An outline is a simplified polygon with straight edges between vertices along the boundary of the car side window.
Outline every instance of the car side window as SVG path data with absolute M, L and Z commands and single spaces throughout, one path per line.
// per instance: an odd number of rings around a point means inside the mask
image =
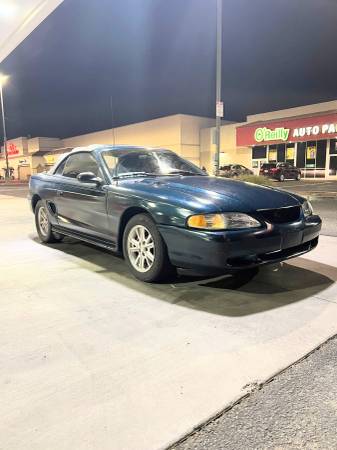
M 56 170 L 55 173 L 57 175 L 62 175 L 67 159 L 66 157 L 59 165 Z
M 69 156 L 66 161 L 65 166 L 63 173 L 63 176 L 70 178 L 77 178 L 78 175 L 83 172 L 90 172 L 94 173 L 98 177 L 102 177 L 101 171 L 97 162 L 93 157 L 93 156 L 88 153 L 77 153 Z

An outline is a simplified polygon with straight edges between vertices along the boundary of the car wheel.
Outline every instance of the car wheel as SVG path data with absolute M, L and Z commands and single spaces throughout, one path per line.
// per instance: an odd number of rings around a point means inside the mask
M 152 219 L 146 214 L 138 214 L 130 219 L 126 226 L 123 237 L 123 253 L 129 267 L 134 276 L 142 281 L 148 282 L 161 281 L 174 275 L 175 269 L 169 261 L 167 250 L 165 243 Z
M 299 181 L 301 180 L 301 175 L 299 172 L 296 177 L 296 180 Z
M 280 182 L 284 182 L 285 179 L 284 174 L 280 174 L 279 180 Z
M 55 233 L 52 229 L 51 223 L 50 222 L 48 213 L 47 208 L 44 203 L 40 200 L 37 204 L 35 208 L 35 219 L 36 229 L 40 239 L 42 242 L 47 243 L 57 242 L 62 240 L 63 236 L 58 233 Z

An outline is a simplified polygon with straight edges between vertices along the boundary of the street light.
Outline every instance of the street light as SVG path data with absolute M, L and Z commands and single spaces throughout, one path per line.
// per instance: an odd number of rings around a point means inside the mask
M 7 139 L 5 121 L 4 103 L 3 98 L 3 87 L 9 77 L 5 75 L 1 74 L 0 75 L 0 98 L 1 102 L 2 122 L 3 127 L 4 143 L 4 147 L 6 163 L 5 179 L 9 179 L 10 175 L 9 170 L 8 153 L 7 148 Z
M 215 175 L 219 176 L 220 158 L 220 143 L 221 123 L 221 119 L 223 116 L 223 104 L 221 100 L 221 80 L 222 58 L 222 0 L 217 0 L 216 5 L 216 128 L 215 132 L 216 136 L 216 143 L 215 166 Z

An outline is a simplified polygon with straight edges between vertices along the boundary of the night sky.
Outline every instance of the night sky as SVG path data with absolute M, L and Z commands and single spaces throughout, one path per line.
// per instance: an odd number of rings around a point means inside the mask
M 12 76 L 5 89 L 6 115 L 9 137 L 26 136 L 53 136 L 64 137 L 177 113 L 213 116 L 215 97 L 215 0 L 65 0 L 0 66 L 1 71 Z M 337 99 L 337 0 L 223 0 L 223 87 L 222 96 L 225 103 L 225 118 L 229 120 L 242 120 L 248 114 Z

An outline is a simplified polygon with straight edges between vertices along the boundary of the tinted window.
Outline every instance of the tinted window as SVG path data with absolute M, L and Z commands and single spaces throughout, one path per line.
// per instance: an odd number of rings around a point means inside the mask
M 276 166 L 276 164 L 274 163 L 266 163 L 262 164 L 261 168 L 266 169 L 275 168 Z
M 76 178 L 80 173 L 85 172 L 92 172 L 97 176 L 101 176 L 99 167 L 95 159 L 88 153 L 78 153 L 69 156 L 66 161 L 65 168 L 63 172 L 63 176 L 72 178 Z

